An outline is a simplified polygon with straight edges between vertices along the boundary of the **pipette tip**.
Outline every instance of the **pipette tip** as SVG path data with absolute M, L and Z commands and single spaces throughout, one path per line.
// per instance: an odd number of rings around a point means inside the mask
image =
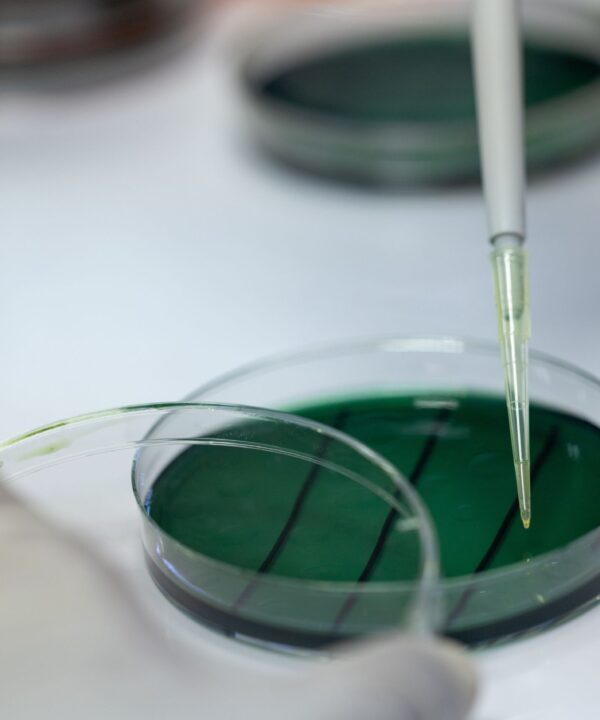
M 526 262 L 526 255 L 517 241 L 510 237 L 496 242 L 492 258 L 495 280 L 500 342 L 501 346 L 510 433 L 520 510 L 523 526 L 528 529 L 531 519 L 530 476 L 528 376 L 528 357 L 527 342 L 530 330 Z
M 519 504 L 522 523 L 525 529 L 530 528 L 531 518 L 531 504 L 530 481 L 530 462 L 516 462 L 515 469 Z

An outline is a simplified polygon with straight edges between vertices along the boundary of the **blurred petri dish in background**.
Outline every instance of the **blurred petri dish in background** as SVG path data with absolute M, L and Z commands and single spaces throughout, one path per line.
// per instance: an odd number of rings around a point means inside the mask
M 216 379 L 192 394 L 189 399 L 228 402 L 233 396 L 244 402 L 284 409 L 334 426 L 364 443 L 395 465 L 417 490 L 432 516 L 440 548 L 440 605 L 444 610 L 443 633 L 473 645 L 488 644 L 547 628 L 596 603 L 600 593 L 600 503 L 600 382 L 593 377 L 548 357 L 531 353 L 530 367 L 533 518 L 531 528 L 525 532 L 519 520 L 500 362 L 496 346 L 447 338 L 399 338 L 387 337 L 284 356 L 250 365 Z M 379 578 L 385 581 L 385 564 L 381 565 Z
M 14 89 L 69 89 L 100 81 L 116 79 L 133 72 L 148 68 L 169 57 L 183 46 L 198 29 L 200 15 L 208 0 L 26 0 L 3 0 L 0 16 L 0 83 L 2 87 Z
M 280 650 L 319 647 L 351 637 L 394 629 L 419 633 L 432 631 L 436 618 L 437 547 L 428 514 L 413 489 L 393 466 L 353 439 L 318 423 L 272 411 L 223 405 L 163 404 L 127 408 L 78 417 L 40 429 L 1 445 L 2 483 L 28 499 L 34 508 L 92 542 L 110 560 L 129 555 L 128 575 L 146 574 L 145 566 L 166 597 L 185 612 L 226 634 Z M 390 525 L 386 559 L 393 582 L 357 584 L 356 569 L 365 561 L 387 517 Z M 135 529 L 141 512 L 144 554 Z M 157 591 L 156 602 L 165 602 Z
M 341 180 L 373 184 L 410 185 L 471 181 L 480 177 L 468 31 L 469 0 L 382 2 L 351 1 L 343 3 L 306 4 L 269 15 L 245 36 L 246 50 L 240 62 L 239 74 L 252 135 L 269 154 L 299 169 Z M 596 151 L 600 141 L 600 6 L 584 1 L 524 0 L 526 119 L 528 168 L 534 172 L 556 167 Z

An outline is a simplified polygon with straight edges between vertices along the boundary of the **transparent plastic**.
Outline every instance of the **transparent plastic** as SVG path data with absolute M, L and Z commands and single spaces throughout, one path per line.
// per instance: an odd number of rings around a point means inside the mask
M 504 391 L 500 354 L 496 345 L 450 338 L 417 338 L 386 337 L 320 348 L 254 363 L 209 382 L 189 397 L 195 399 L 228 401 L 232 398 L 276 408 L 290 408 L 317 403 L 328 398 L 426 392 L 438 389 L 456 394 L 479 393 L 503 397 Z M 516 564 L 471 575 L 442 579 L 440 583 L 440 605 L 446 609 L 444 632 L 470 643 L 491 643 L 547 627 L 595 603 L 600 592 L 600 529 L 595 529 L 563 547 Z M 595 426 L 600 425 L 600 382 L 589 374 L 541 354 L 531 352 L 529 364 L 529 387 L 531 401 L 575 416 Z M 539 518 L 539 522 L 554 522 L 554 518 Z M 479 480 L 485 484 L 485 474 Z
M 491 258 L 493 268 L 499 333 L 510 431 L 521 517 L 524 527 L 528 528 L 531 521 L 530 456 L 529 406 L 528 391 L 528 342 L 530 335 L 530 312 L 528 291 L 527 256 L 520 243 L 505 242 L 503 237 L 496 240 Z
M 427 514 L 415 492 L 390 464 L 353 439 L 317 423 L 272 411 L 233 406 L 184 403 L 130 407 L 78 417 L 56 423 L 3 443 L 0 447 L 1 479 L 43 513 L 91 540 L 106 556 L 124 563 L 129 577 L 147 577 L 146 564 L 163 593 L 184 610 L 227 633 L 278 647 L 314 647 L 357 635 L 399 628 L 415 632 L 428 631 L 434 622 L 435 609 L 431 592 L 437 577 L 437 548 Z M 402 548 L 411 548 L 411 555 L 399 554 L 393 559 L 407 581 L 362 587 L 353 582 L 322 582 L 303 579 L 241 568 L 203 554 L 171 537 L 149 514 L 148 504 L 157 476 L 175 459 L 192 450 L 203 458 L 218 457 L 228 468 L 213 492 L 231 493 L 240 478 L 257 485 L 267 478 L 281 479 L 282 462 L 300 476 L 318 473 L 319 488 L 342 485 L 360 502 L 372 503 L 385 515 L 391 512 L 398 520 L 393 529 Z M 329 505 L 322 494 L 318 512 L 303 519 L 312 532 L 327 530 L 333 548 L 360 532 L 355 515 L 342 504 Z M 236 514 L 248 507 L 256 532 L 264 525 L 267 508 L 261 508 L 252 497 L 232 498 L 232 509 L 221 529 L 220 539 L 225 544 L 236 523 Z M 140 546 L 135 515 L 141 515 L 144 554 Z M 292 506 L 296 497 L 279 494 L 278 500 Z M 208 485 L 211 473 L 206 468 L 197 481 Z M 165 603 L 159 592 L 151 593 L 154 603 Z M 251 466 L 256 470 L 250 481 L 244 477 Z

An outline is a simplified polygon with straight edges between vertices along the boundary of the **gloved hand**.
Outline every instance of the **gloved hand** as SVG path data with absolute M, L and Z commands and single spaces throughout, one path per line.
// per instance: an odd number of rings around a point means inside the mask
M 467 655 L 453 644 L 398 636 L 343 647 L 334 661 L 301 663 L 292 677 L 278 678 L 233 669 L 223 663 L 203 660 L 168 645 L 142 613 L 123 578 L 118 577 L 83 541 L 50 524 L 0 484 L 0 717 L 15 720 L 31 720 L 42 715 L 53 720 L 117 720 L 201 718 L 208 720 L 383 720 L 459 720 L 466 716 L 474 698 L 476 682 L 474 669 Z

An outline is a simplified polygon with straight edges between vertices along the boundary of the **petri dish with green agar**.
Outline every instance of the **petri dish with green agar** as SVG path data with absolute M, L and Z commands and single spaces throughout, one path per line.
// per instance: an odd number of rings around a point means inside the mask
M 300 6 L 286 7 L 244 32 L 245 50 L 239 64 L 239 77 L 252 135 L 270 155 L 304 171 L 341 180 L 386 185 L 421 185 L 473 181 L 480 176 L 469 33 L 470 0 L 450 0 L 440 3 L 349 0 L 343 3 L 304 3 Z M 532 172 L 550 169 L 588 155 L 600 147 L 600 9 L 587 2 L 559 0 L 523 0 L 525 105 L 528 170 Z
M 185 403 L 130 407 L 73 418 L 37 430 L 0 445 L 1 486 L 11 488 L 57 524 L 86 538 L 109 559 L 124 561 L 128 576 L 150 575 L 172 604 L 228 635 L 278 649 L 319 647 L 349 638 L 394 629 L 418 633 L 433 631 L 436 620 L 437 545 L 428 514 L 414 489 L 391 464 L 354 439 L 315 421 L 274 411 L 230 405 Z M 385 582 L 355 583 L 356 569 L 368 560 L 372 543 L 386 523 Z M 166 602 L 156 589 L 153 602 Z M 151 586 L 142 591 L 146 602 Z
M 534 519 L 528 531 L 520 525 L 498 348 L 492 345 L 449 338 L 401 338 L 389 337 L 303 352 L 252 364 L 214 380 L 189 397 L 195 400 L 216 401 L 238 400 L 285 410 L 322 422 L 360 440 L 398 468 L 419 494 L 432 517 L 440 549 L 440 581 L 437 599 L 443 613 L 441 628 L 444 633 L 475 646 L 502 641 L 555 625 L 596 602 L 600 587 L 600 382 L 586 373 L 542 355 L 530 353 L 532 497 Z M 360 585 L 386 581 L 387 565 L 384 554 L 380 562 L 363 563 L 354 578 Z M 385 528 L 383 524 L 377 542 L 369 545 L 371 552 L 385 552 Z

